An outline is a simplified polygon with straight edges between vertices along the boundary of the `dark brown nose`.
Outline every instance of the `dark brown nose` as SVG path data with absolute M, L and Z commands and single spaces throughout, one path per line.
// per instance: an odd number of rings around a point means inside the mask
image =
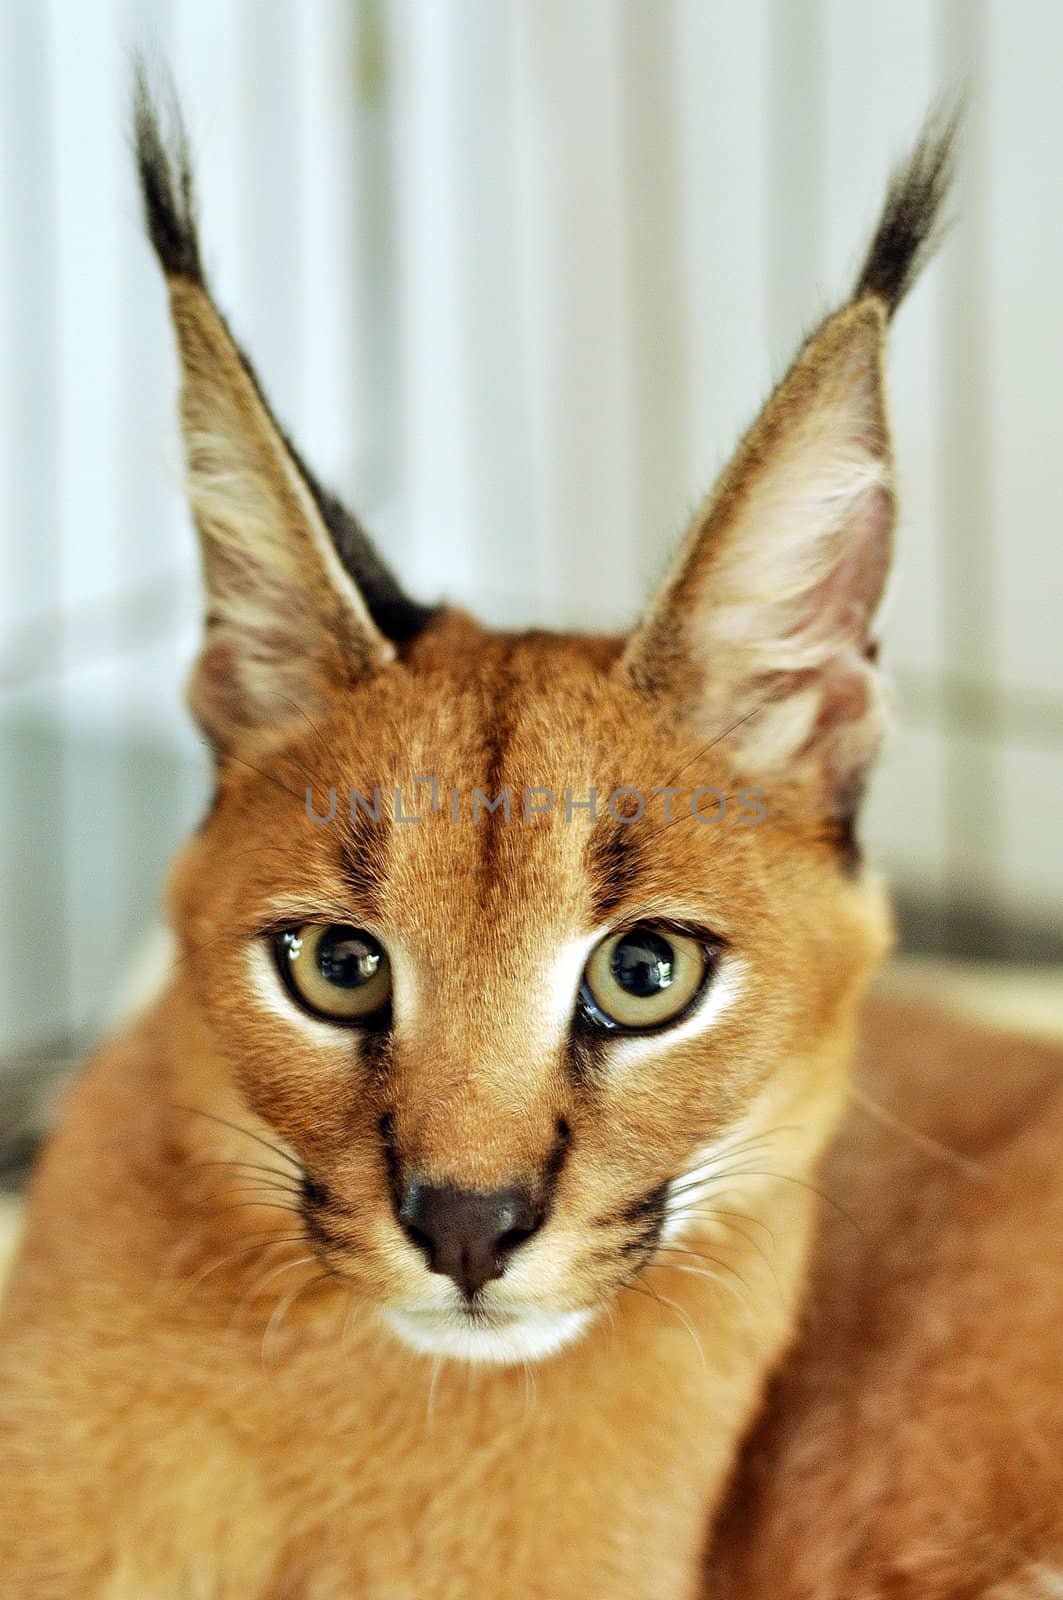
M 464 1190 L 452 1185 L 427 1185 L 412 1180 L 406 1187 L 397 1215 L 409 1238 L 425 1253 L 430 1270 L 449 1276 L 471 1298 L 487 1281 L 501 1277 L 513 1252 L 540 1228 L 544 1213 L 527 1192 L 516 1189 L 483 1192 Z

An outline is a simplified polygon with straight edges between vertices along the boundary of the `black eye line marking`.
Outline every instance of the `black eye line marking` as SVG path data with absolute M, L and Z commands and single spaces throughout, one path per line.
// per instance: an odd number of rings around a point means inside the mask
M 581 1015 L 580 1004 L 578 997 L 566 1045 L 565 1054 L 566 1065 L 570 1078 L 585 1091 L 590 1091 L 600 1079 L 606 1055 L 606 1032 L 585 1022 Z
M 555 1119 L 555 1138 L 545 1163 L 543 1173 L 542 1216 L 540 1226 L 544 1225 L 553 1212 L 562 1171 L 568 1158 L 573 1140 L 572 1130 L 568 1121 L 562 1114 Z
M 380 1021 L 375 1023 L 373 1018 L 364 1019 L 361 1027 L 360 1054 L 363 1067 L 369 1071 L 376 1080 L 386 1079 L 390 1068 L 394 1035 L 394 1021 L 392 1008 L 389 1000 L 384 1012 L 379 1014 Z M 365 1020 L 369 1022 L 369 1026 L 364 1025 Z

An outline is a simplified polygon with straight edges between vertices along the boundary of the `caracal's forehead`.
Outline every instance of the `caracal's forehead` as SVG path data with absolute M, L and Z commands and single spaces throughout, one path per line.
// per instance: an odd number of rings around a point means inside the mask
M 715 785 L 725 794 L 732 777 L 725 754 L 693 736 L 662 728 L 653 711 L 610 671 L 612 646 L 560 636 L 495 636 L 475 632 L 475 648 L 428 650 L 405 671 L 384 674 L 349 706 L 339 704 L 329 729 L 329 781 L 336 786 L 337 844 L 373 872 L 372 892 L 381 920 L 432 947 L 444 924 L 453 940 L 457 918 L 476 926 L 485 940 L 505 925 L 508 943 L 491 951 L 493 964 L 522 960 L 549 929 L 554 941 L 608 923 L 622 902 L 642 894 L 649 906 L 694 887 L 687 854 L 692 847 L 702 864 L 729 851 L 743 856 L 748 845 L 727 822 L 713 829 L 689 817 L 689 799 L 699 785 Z M 314 751 L 313 766 L 320 769 L 324 753 Z M 324 792 L 315 803 L 325 812 Z
M 491 633 L 462 618 L 445 616 L 418 641 L 405 662 L 349 694 L 337 691 L 332 731 L 338 759 L 353 758 L 356 770 L 400 773 L 408 766 L 420 774 L 435 774 L 444 788 L 452 780 L 496 787 L 503 773 L 513 782 L 578 781 L 600 771 L 622 733 L 650 732 L 652 718 L 640 729 L 630 688 L 610 670 L 618 647 L 610 641 L 540 633 L 513 635 Z

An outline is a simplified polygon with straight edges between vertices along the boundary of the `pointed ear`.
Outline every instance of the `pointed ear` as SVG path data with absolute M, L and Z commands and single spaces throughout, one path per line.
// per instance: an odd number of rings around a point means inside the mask
M 892 513 L 889 449 L 882 388 L 883 308 L 870 299 L 837 315 L 812 339 L 747 436 L 693 528 L 657 604 L 630 641 L 622 664 L 636 685 L 711 736 L 732 724 L 739 766 L 754 774 L 817 782 L 839 795 L 853 783 L 874 752 L 884 725 L 884 690 L 872 657 L 870 628 L 888 567 Z
M 888 571 L 893 519 L 892 467 L 884 388 L 886 322 L 928 249 L 947 182 L 953 122 L 936 137 L 928 130 L 908 165 L 895 177 L 852 303 L 834 315 L 810 338 L 747 436 L 694 523 L 654 608 L 629 640 L 619 668 L 640 691 L 708 737 L 730 732 L 737 770 L 807 786 L 841 818 L 850 818 L 888 721 L 889 694 L 876 662 L 873 622 Z
M 376 622 L 350 568 L 361 559 L 378 605 L 411 632 L 410 614 L 428 615 L 407 604 L 351 519 L 320 490 L 274 420 L 255 377 L 210 297 L 201 264 L 187 146 L 176 108 L 173 113 L 175 136 L 166 145 L 141 75 L 137 84 L 135 111 L 136 153 L 148 232 L 167 280 L 182 373 L 181 417 L 190 504 L 200 538 L 207 598 L 206 636 L 189 690 L 193 711 L 219 753 L 247 737 L 273 737 L 300 714 L 312 715 L 332 689 L 376 671 L 394 657 L 395 647 Z

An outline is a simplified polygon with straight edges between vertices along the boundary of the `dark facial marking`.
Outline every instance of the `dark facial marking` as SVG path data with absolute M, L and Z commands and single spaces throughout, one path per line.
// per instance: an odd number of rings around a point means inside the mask
M 402 1178 L 401 1167 L 394 1135 L 394 1120 L 391 1113 L 386 1113 L 378 1120 L 378 1131 L 380 1135 L 389 1189 L 396 1208 L 402 1203 Z
M 664 1219 L 669 1186 L 666 1181 L 659 1184 L 623 1208 L 620 1213 L 621 1220 L 627 1223 L 645 1222 L 660 1225 Z
M 669 1184 L 666 1180 L 623 1205 L 594 1219 L 595 1225 L 605 1227 L 632 1226 L 638 1224 L 659 1228 L 664 1221 Z
M 544 1221 L 549 1217 L 554 1205 L 558 1183 L 571 1148 L 572 1138 L 571 1129 L 565 1117 L 558 1117 L 555 1126 L 555 1140 L 547 1159 L 543 1170 L 542 1191 L 542 1208 Z
M 516 637 L 500 641 L 500 650 L 482 679 L 482 691 L 484 703 L 484 769 L 483 792 L 493 802 L 504 786 L 508 751 L 514 728 L 516 687 L 511 663 L 518 643 Z M 482 839 L 482 868 L 486 882 L 493 881 L 499 870 L 499 861 L 507 826 L 503 809 L 492 812 L 482 811 L 478 824 Z
M 356 805 L 353 816 L 345 816 L 341 849 L 341 864 L 345 879 L 365 916 L 379 920 L 381 915 L 381 887 L 386 878 L 390 834 L 384 819 L 386 813 L 382 806 L 380 823 L 361 807 Z M 346 795 L 337 795 L 337 806 L 348 803 Z M 374 796 L 370 793 L 365 797 L 371 804 Z
M 570 1078 L 585 1091 L 600 1080 L 602 1066 L 606 1055 L 608 1036 L 604 1031 L 590 1029 L 585 1025 L 572 1027 L 568 1038 L 565 1058 Z
M 642 846 L 631 825 L 613 822 L 610 818 L 591 837 L 588 847 L 588 867 L 594 894 L 593 913 L 595 921 L 606 920 L 633 892 L 643 861 Z

